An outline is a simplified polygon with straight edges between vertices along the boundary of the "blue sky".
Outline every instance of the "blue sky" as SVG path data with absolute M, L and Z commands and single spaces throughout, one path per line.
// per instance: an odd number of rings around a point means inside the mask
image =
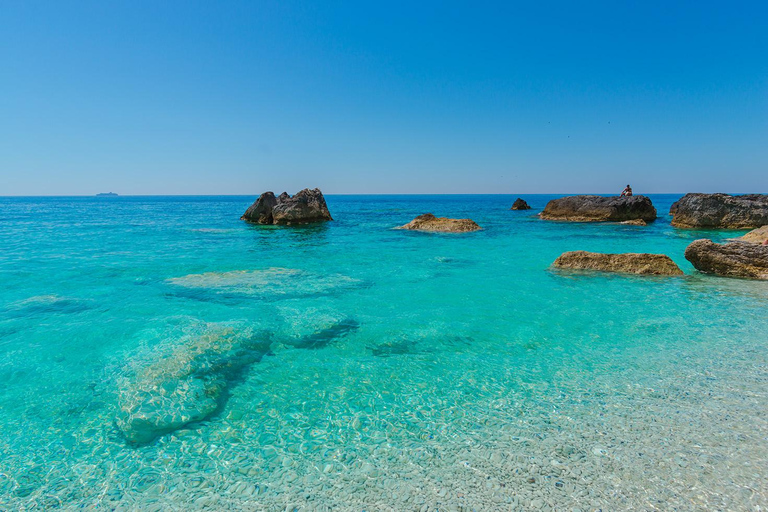
M 319 186 L 327 193 L 617 193 L 629 182 L 637 193 L 704 191 L 768 192 L 768 2 L 421 2 L 329 2 L 260 1 L 233 2 L 5 1 L 0 4 L 0 195 L 69 195 L 114 191 L 121 194 L 254 194 Z

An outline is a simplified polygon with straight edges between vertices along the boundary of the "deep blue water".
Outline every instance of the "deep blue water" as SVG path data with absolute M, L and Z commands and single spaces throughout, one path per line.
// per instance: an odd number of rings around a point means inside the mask
M 708 232 L 673 229 L 667 212 L 676 195 L 651 195 L 661 217 L 647 227 L 549 222 L 535 216 L 554 195 L 522 196 L 534 209 L 522 212 L 508 210 L 516 196 L 498 195 L 410 196 L 326 196 L 334 222 L 304 227 L 257 227 L 238 220 L 253 196 L 0 198 L 0 495 L 0 508 L 77 507 L 184 509 L 195 507 L 250 509 L 451 510 L 567 509 L 753 509 L 766 505 L 768 373 L 767 283 L 699 275 L 683 257 L 684 248 L 697 237 L 721 241 L 743 232 Z M 556 272 L 549 266 L 562 252 L 579 249 L 604 252 L 667 253 L 687 276 L 666 278 Z M 425 234 L 391 229 L 425 213 L 475 220 L 484 230 L 460 235 Z M 158 433 L 135 419 L 164 417 L 165 430 Z

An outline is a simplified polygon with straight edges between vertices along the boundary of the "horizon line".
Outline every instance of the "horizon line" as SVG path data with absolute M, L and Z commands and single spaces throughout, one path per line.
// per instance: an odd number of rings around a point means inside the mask
M 522 196 L 541 195 L 620 195 L 619 193 L 591 192 L 564 192 L 498 193 L 473 192 L 469 193 L 450 193 L 416 192 L 392 193 L 323 193 L 324 196 L 441 196 L 470 196 L 474 195 L 495 196 L 501 196 L 518 195 Z M 15 195 L 0 195 L 0 198 L 37 198 L 48 197 L 52 198 L 81 197 L 194 197 L 257 197 L 262 194 L 116 194 L 111 196 L 99 196 L 99 194 L 74 194 L 56 195 L 52 194 L 30 195 L 21 194 Z M 684 195 L 688 193 L 704 193 L 708 194 L 721 193 L 732 195 L 757 194 L 767 194 L 763 192 L 647 192 L 642 194 L 634 194 L 635 196 L 646 195 Z

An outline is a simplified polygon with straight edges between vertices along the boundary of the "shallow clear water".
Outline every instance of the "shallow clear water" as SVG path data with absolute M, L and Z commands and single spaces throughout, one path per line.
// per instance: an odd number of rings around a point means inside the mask
M 688 242 L 704 236 L 720 240 L 740 233 L 688 231 L 671 228 L 666 211 L 677 196 L 651 196 L 662 218 L 648 227 L 546 222 L 535 217 L 551 196 L 525 196 L 533 211 L 509 211 L 514 196 L 331 196 L 326 198 L 335 221 L 306 228 L 255 227 L 237 220 L 254 197 L 0 198 L 0 509 L 63 507 L 148 509 L 363 510 L 764 510 L 768 497 L 768 283 L 698 275 L 682 256 Z M 548 267 L 560 253 L 578 250 L 667 253 L 688 274 L 680 279 L 554 272 Z M 461 235 L 435 235 L 391 230 L 424 212 L 475 219 L 485 230 Z M 161 435 L 135 419 L 143 414 L 164 421 Z

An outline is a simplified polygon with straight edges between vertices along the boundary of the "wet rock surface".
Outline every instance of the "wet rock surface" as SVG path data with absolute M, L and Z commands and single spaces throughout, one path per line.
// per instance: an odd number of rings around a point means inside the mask
M 672 225 L 681 228 L 705 228 L 740 229 L 757 228 L 768 224 L 768 194 L 731 195 L 719 193 L 712 194 L 690 193 L 671 205 L 669 213 L 673 216 Z
M 431 232 L 461 233 L 475 231 L 483 229 L 471 219 L 457 219 L 437 217 L 430 213 L 419 216 L 407 224 L 398 227 L 395 229 L 401 229 Z
M 565 197 L 549 201 L 544 210 L 539 214 L 542 219 L 578 222 L 619 222 L 631 220 L 642 220 L 646 222 L 654 221 L 657 217 L 657 212 L 650 199 L 641 195 L 626 197 L 609 197 L 590 195 L 578 195 Z
M 527 210 L 531 209 L 531 208 L 526 201 L 521 198 L 517 198 L 513 204 L 511 208 L 513 210 Z
M 553 265 L 557 268 L 581 270 L 591 270 L 607 272 L 629 273 L 633 274 L 675 276 L 684 274 L 679 268 L 667 255 L 640 253 L 608 254 L 583 251 L 571 251 L 563 254 L 555 260 Z
M 685 256 L 698 271 L 729 277 L 738 277 L 758 279 L 768 279 L 768 245 L 764 245 L 741 241 L 736 241 L 723 244 L 717 244 L 708 239 L 701 239 L 693 242 L 685 249 Z
M 285 191 L 277 198 L 273 192 L 264 192 L 246 211 L 240 219 L 254 223 L 268 225 L 293 225 L 327 221 L 333 220 L 328 209 L 321 191 L 316 189 L 304 189 L 291 197 Z

